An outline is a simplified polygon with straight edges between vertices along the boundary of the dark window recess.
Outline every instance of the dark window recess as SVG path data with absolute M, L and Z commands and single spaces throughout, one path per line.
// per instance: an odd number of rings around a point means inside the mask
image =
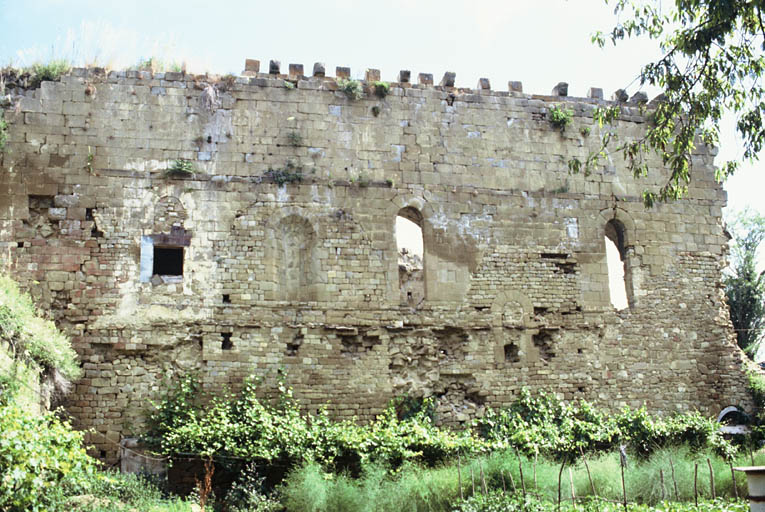
M 231 350 L 233 347 L 232 337 L 232 333 L 221 333 L 222 341 L 221 346 L 222 350 Z
M 519 351 L 519 347 L 515 344 L 512 343 L 504 345 L 504 356 L 506 362 L 520 362 Z
M 22 241 L 18 242 L 17 243 L 17 247 L 22 248 L 24 247 L 24 242 Z
M 286 347 L 285 355 L 290 356 L 295 356 L 297 355 L 304 338 L 304 335 L 299 334 L 294 337 L 293 342 L 287 342 Z
M 91 221 L 94 219 L 93 216 L 93 208 L 86 208 L 85 216 L 85 220 L 87 221 Z
M 184 252 L 182 247 L 158 247 L 154 246 L 153 271 L 153 275 L 183 276 L 183 260 Z
M 230 304 L 231 302 L 230 295 L 228 294 L 223 294 L 222 297 L 222 302 L 225 304 Z
M 583 393 L 587 392 L 586 391 L 586 388 L 583 386 L 578 386 L 578 392 Z

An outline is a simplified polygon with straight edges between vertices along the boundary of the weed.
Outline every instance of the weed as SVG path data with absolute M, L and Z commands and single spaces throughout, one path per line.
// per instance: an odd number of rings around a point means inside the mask
M 390 188 L 393 188 L 395 184 L 394 180 L 393 180 L 389 178 L 385 180 L 386 185 Z
M 351 100 L 360 100 L 363 96 L 363 88 L 360 82 L 356 80 L 339 78 L 337 81 L 338 88 Z
M 381 112 L 381 108 L 377 105 L 374 105 L 371 110 L 374 117 L 378 117 Z
M 294 130 L 287 133 L 287 138 L 290 145 L 297 147 L 302 145 L 303 141 L 301 134 L 298 131 Z
M 287 80 L 284 80 L 284 85 L 288 90 L 292 90 L 296 88 L 296 86 L 294 83 Z
M 374 89 L 374 93 L 378 98 L 382 99 L 386 97 L 389 93 L 390 89 L 390 85 L 388 82 L 380 81 L 376 81 L 372 84 Z
M 273 169 L 269 168 L 264 174 L 264 177 L 267 177 L 271 179 L 280 187 L 288 183 L 292 183 L 301 182 L 303 178 L 303 172 L 302 168 L 297 166 L 291 160 L 286 163 L 284 168 L 280 169 Z
M 564 132 L 566 128 L 573 120 L 574 110 L 554 105 L 549 108 L 549 114 L 548 119 L 550 123 L 562 133 Z
M 166 170 L 165 175 L 167 177 L 188 177 L 193 176 L 194 172 L 194 168 L 191 162 L 187 160 L 181 159 L 177 159 L 173 161 L 171 166 Z
M 591 132 L 591 128 L 589 126 L 585 126 L 580 129 L 580 131 L 581 135 L 585 137 L 589 136 Z
M 33 65 L 29 71 L 31 75 L 30 84 L 30 88 L 37 88 L 44 81 L 56 81 L 60 79 L 61 75 L 68 73 L 71 69 L 70 64 L 64 60 L 53 60 L 47 63 L 38 63 Z
M 184 65 L 177 62 L 166 62 L 155 57 L 150 57 L 146 59 L 141 58 L 136 65 L 136 69 L 144 71 L 159 72 L 167 71 L 178 72 L 182 72 L 184 69 Z

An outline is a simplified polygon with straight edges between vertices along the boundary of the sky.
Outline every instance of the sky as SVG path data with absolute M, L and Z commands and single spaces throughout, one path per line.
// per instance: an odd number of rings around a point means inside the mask
M 569 95 L 585 97 L 589 87 L 602 87 L 607 97 L 620 87 L 636 93 L 639 66 L 660 55 L 656 44 L 646 40 L 630 41 L 602 49 L 590 42 L 595 30 L 607 31 L 619 20 L 604 0 L 484 0 L 477 2 L 446 0 L 355 0 L 227 1 L 209 2 L 167 0 L 119 2 L 99 0 L 0 0 L 0 65 L 24 66 L 54 58 L 72 59 L 76 65 L 94 64 L 122 70 L 152 56 L 166 62 L 185 63 L 188 72 L 241 73 L 246 58 L 261 60 L 261 69 L 267 69 L 269 59 L 280 60 L 285 71 L 289 63 L 303 63 L 308 73 L 316 61 L 325 62 L 329 76 L 336 66 L 350 66 L 353 77 L 362 78 L 365 68 L 380 68 L 383 80 L 395 81 L 399 70 L 432 73 L 437 83 L 446 71 L 456 72 L 457 87 L 475 87 L 480 77 L 490 78 L 493 89 L 506 90 L 508 80 L 522 81 L 525 93 L 548 94 L 559 81 L 569 82 Z M 765 189 L 765 161 L 745 164 L 725 185 L 730 210 L 752 208 L 765 215 L 765 202 L 760 197 Z M 723 131 L 718 161 L 740 158 L 742 153 L 729 118 Z M 647 91 L 652 98 L 659 91 Z

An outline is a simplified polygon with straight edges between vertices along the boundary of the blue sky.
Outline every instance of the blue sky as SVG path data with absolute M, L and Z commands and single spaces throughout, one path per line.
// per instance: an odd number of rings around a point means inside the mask
M 325 62 L 330 75 L 336 66 L 350 66 L 354 76 L 361 77 L 366 67 L 380 68 L 383 80 L 395 80 L 399 69 L 433 73 L 437 82 L 445 71 L 456 71 L 458 87 L 474 87 L 480 77 L 490 78 L 493 89 L 506 90 L 508 80 L 522 80 L 525 92 L 548 93 L 559 80 L 570 83 L 569 94 L 583 96 L 590 86 L 602 87 L 606 94 L 633 84 L 641 63 L 659 54 L 657 48 L 649 42 L 628 43 L 603 50 L 591 44 L 590 38 L 595 29 L 607 30 L 616 20 L 610 8 L 600 0 L 538 0 L 530 3 L 511 0 L 484 0 L 480 2 L 415 0 L 364 1 L 360 0 L 209 2 L 163 0 L 159 1 L 112 2 L 85 0 L 27 0 L 23 2 L 0 0 L 0 64 L 26 65 L 53 57 L 73 58 L 76 64 L 95 63 L 117 69 L 132 66 L 141 59 L 153 56 L 166 61 L 186 62 L 189 72 L 241 72 L 246 58 L 259 59 L 266 67 L 268 59 L 280 59 L 284 70 L 289 63 L 303 63 L 308 71 L 316 60 Z M 745 164 L 744 168 L 726 184 L 731 209 L 749 206 L 765 214 L 765 203 L 760 197 L 765 187 L 765 163 Z M 719 159 L 736 158 L 741 154 L 730 122 L 724 130 Z

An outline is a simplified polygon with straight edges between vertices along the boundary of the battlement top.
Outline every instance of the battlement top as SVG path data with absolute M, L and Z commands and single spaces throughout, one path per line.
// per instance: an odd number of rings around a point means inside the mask
M 246 87 L 250 85 L 306 89 L 314 90 L 318 89 L 337 90 L 338 81 L 351 80 L 351 68 L 339 66 L 335 68 L 335 77 L 326 75 L 326 66 L 320 62 L 314 63 L 311 74 L 306 74 L 302 64 L 289 64 L 285 74 L 278 60 L 269 60 L 267 72 L 261 72 L 261 64 L 259 60 L 247 59 L 244 70 L 239 75 L 193 74 L 184 71 L 154 72 L 150 70 L 138 70 L 110 71 L 97 67 L 72 69 L 71 74 L 79 78 L 101 79 L 108 82 L 116 82 L 126 79 L 142 81 L 158 80 L 168 82 L 213 83 L 226 83 L 229 88 Z M 492 89 L 490 78 L 480 78 L 475 88 L 456 87 L 456 73 L 447 70 L 437 85 L 432 73 L 418 73 L 415 79 L 411 70 L 400 70 L 395 81 L 385 82 L 389 88 L 397 89 L 434 89 L 457 95 L 509 96 L 550 101 L 566 101 L 596 103 L 615 103 L 635 106 L 643 104 L 654 106 L 665 98 L 662 93 L 649 102 L 646 93 L 640 91 L 630 96 L 623 88 L 615 91 L 606 99 L 602 88 L 589 87 L 585 96 L 569 96 L 569 83 L 563 82 L 556 83 L 549 94 L 524 94 L 522 81 L 508 81 L 507 91 Z M 368 90 L 374 88 L 376 82 L 381 82 L 380 69 L 368 68 L 359 82 Z

